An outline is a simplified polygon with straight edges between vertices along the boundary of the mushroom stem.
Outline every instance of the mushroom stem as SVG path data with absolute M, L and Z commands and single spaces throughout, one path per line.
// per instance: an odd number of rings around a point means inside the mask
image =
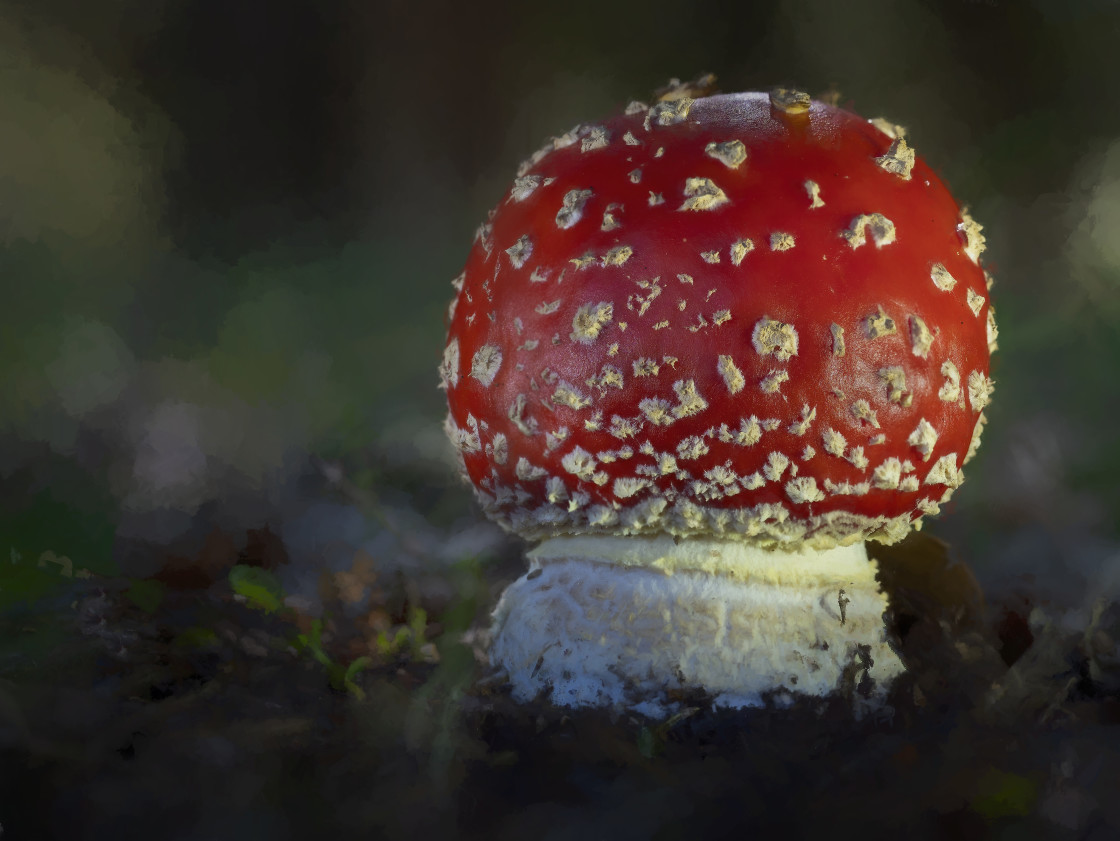
M 883 616 L 888 601 L 875 580 L 876 567 L 862 543 L 821 550 L 773 551 L 733 541 L 655 537 L 570 536 L 550 538 L 528 553 L 531 570 L 507 589 L 494 612 L 494 638 L 490 659 L 508 672 L 515 700 L 528 701 L 543 693 L 560 706 L 622 706 L 659 716 L 674 706 L 669 691 L 704 691 L 720 707 L 761 706 L 767 693 L 798 693 L 817 697 L 845 689 L 874 707 L 904 666 L 887 642 Z

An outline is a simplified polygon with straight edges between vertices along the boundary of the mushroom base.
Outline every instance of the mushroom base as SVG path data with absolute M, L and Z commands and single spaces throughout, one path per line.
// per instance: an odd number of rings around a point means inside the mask
M 821 551 L 789 552 L 769 551 L 734 541 L 595 537 L 553 537 L 529 553 L 530 571 L 507 588 L 495 610 L 491 661 L 507 671 L 515 700 L 528 701 L 543 695 L 560 707 L 617 706 L 658 717 L 675 708 L 682 693 L 702 691 L 718 706 L 747 707 L 790 698 L 791 693 L 822 697 L 839 691 L 850 695 L 857 709 L 879 705 L 888 686 L 905 668 L 887 642 L 883 616 L 887 606 L 863 543 Z

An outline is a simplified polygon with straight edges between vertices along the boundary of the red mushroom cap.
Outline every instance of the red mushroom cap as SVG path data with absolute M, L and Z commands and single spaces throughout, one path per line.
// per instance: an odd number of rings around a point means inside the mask
M 984 240 L 977 225 L 908 144 L 902 130 L 787 91 L 670 99 L 649 107 L 636 103 L 605 123 L 577 127 L 533 156 L 478 233 L 452 306 L 441 377 L 449 402 L 448 430 L 488 514 L 526 538 L 585 533 L 737 536 L 765 546 L 830 545 L 864 539 L 897 540 L 962 482 L 962 464 L 975 448 L 991 389 L 988 352 L 996 333 L 979 258 Z

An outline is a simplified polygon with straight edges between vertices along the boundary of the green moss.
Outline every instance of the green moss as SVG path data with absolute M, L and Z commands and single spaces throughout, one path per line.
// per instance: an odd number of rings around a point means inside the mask
M 243 565 L 236 565 L 229 571 L 228 580 L 235 594 L 242 596 L 251 607 L 262 610 L 267 613 L 272 613 L 282 608 L 284 595 L 278 580 L 268 571 L 259 567 Z
M 1024 776 L 991 768 L 983 774 L 977 784 L 977 790 L 970 803 L 971 808 L 986 819 L 991 820 L 1029 815 L 1033 811 L 1038 795 L 1036 783 Z

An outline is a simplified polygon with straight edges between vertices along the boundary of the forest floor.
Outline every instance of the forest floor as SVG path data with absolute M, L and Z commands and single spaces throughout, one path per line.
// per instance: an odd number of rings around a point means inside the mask
M 1078 618 L 1053 615 L 1027 594 L 1001 604 L 985 603 L 974 577 L 935 539 L 917 532 L 901 545 L 875 548 L 892 606 L 887 627 L 909 671 L 892 686 L 886 707 L 857 721 L 844 697 L 736 711 L 714 709 L 703 697 L 683 698 L 681 712 L 660 722 L 629 714 L 516 704 L 485 662 L 485 625 L 496 594 L 523 569 L 518 545 L 498 538 L 485 555 L 417 572 L 385 573 L 370 555 L 357 551 L 349 568 L 320 570 L 311 595 L 285 592 L 286 547 L 266 528 L 236 541 L 216 530 L 196 558 L 173 558 L 151 579 L 76 578 L 63 595 L 7 612 L 0 621 L 0 821 L 2 839 L 303 839 L 307 838 L 676 839 L 825 834 L 830 838 L 986 839 L 997 838 L 1116 839 L 1120 833 L 1120 606 L 1104 599 Z

